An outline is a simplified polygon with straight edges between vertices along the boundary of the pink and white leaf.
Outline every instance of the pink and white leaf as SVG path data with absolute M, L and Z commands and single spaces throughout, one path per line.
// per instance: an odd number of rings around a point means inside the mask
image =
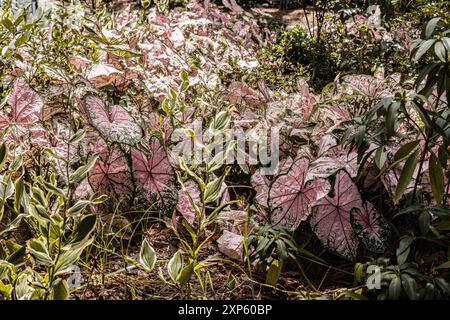
M 376 209 L 371 203 L 367 202 L 360 207 L 354 209 L 351 214 L 355 232 L 367 249 L 374 252 L 382 253 L 386 250 L 386 246 L 388 235 L 389 235 L 387 223 Z
M 131 149 L 131 153 L 133 169 L 133 173 L 135 180 L 137 189 L 143 192 L 144 197 L 149 201 L 161 201 L 164 206 L 170 195 L 174 190 L 172 183 L 174 179 L 174 173 L 164 149 L 161 145 L 158 139 L 154 138 L 150 141 L 149 152 L 145 154 L 143 151 L 133 148 Z
M 196 211 L 194 207 L 191 202 L 191 201 L 196 205 L 200 204 L 201 202 L 200 192 L 197 185 L 194 181 L 190 180 L 184 183 L 185 191 L 181 190 L 178 191 L 178 203 L 176 209 L 179 211 L 189 224 L 193 224 L 195 220 L 196 216 Z
M 43 101 L 35 91 L 33 91 L 25 79 L 20 78 L 15 81 L 13 89 L 7 100 L 10 110 L 9 114 L 0 114 L 0 129 L 5 129 L 7 126 L 12 125 L 18 127 L 19 131 L 25 130 L 32 124 L 38 120 L 43 108 Z
M 133 194 L 133 187 L 130 169 L 128 165 L 126 157 L 118 145 L 113 145 L 108 153 L 103 153 L 89 173 L 88 177 L 90 185 L 95 192 L 109 192 L 113 191 L 120 198 L 127 198 Z
M 349 258 L 354 257 L 359 242 L 353 232 L 353 228 L 351 222 L 351 211 L 355 208 L 363 211 L 362 202 L 358 189 L 348 174 L 344 171 L 341 171 L 336 174 L 334 189 L 334 197 L 326 196 L 318 201 L 312 209 L 312 213 L 310 223 L 313 230 L 325 246 L 343 256 Z
M 323 179 L 316 179 L 311 181 L 307 181 L 307 176 L 309 161 L 305 158 L 294 161 L 290 169 L 287 173 L 276 178 L 270 189 L 269 196 L 269 203 L 273 210 L 271 217 L 273 224 L 285 227 L 289 230 L 293 231 L 299 226 L 301 222 L 306 220 L 311 213 L 310 208 L 317 200 L 325 196 L 329 191 L 329 184 L 327 180 Z
M 142 130 L 141 128 L 127 111 L 122 107 L 118 105 L 111 106 L 108 110 L 104 103 L 99 97 L 89 95 L 85 97 L 85 112 L 87 113 L 88 119 L 91 125 L 98 130 L 103 137 L 108 140 L 131 145 L 136 144 L 142 137 Z

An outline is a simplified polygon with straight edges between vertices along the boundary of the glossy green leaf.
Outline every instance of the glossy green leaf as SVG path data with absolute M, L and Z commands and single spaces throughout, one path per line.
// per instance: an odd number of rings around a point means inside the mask
M 435 30 L 438 23 L 441 19 L 440 17 L 439 17 L 431 19 L 428 23 L 427 23 L 425 31 L 425 36 L 426 38 L 430 38 Z
M 443 169 L 439 161 L 439 159 L 435 156 L 434 152 L 430 152 L 429 168 L 430 182 L 433 195 L 438 205 L 442 203 L 443 197 L 445 193 L 445 187 Z
M 389 299 L 394 300 L 398 300 L 400 296 L 401 292 L 401 281 L 400 277 L 396 277 L 390 282 L 389 289 Z
M 167 270 L 170 277 L 174 282 L 177 282 L 178 277 L 180 273 L 183 268 L 183 262 L 182 255 L 180 251 L 177 251 L 169 261 L 167 266 Z
M 403 169 L 400 175 L 397 187 L 395 193 L 395 201 L 398 201 L 403 195 L 411 181 L 413 174 L 417 164 L 418 158 L 419 150 L 417 150 L 412 154 L 410 155 L 406 161 Z
M 148 272 L 152 271 L 156 263 L 157 259 L 156 253 L 152 246 L 149 243 L 147 239 L 144 239 L 143 244 L 142 242 L 139 258 L 140 263 L 143 268 Z
M 281 262 L 277 260 L 273 260 L 269 267 L 269 268 L 266 275 L 266 284 L 274 286 L 276 285 L 280 276 L 282 269 L 282 262 Z

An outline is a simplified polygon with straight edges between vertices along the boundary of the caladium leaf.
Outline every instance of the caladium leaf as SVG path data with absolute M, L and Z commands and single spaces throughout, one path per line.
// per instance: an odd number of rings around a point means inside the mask
M 107 85 L 115 81 L 122 72 L 111 66 L 106 65 L 102 64 L 96 64 L 91 67 L 88 74 L 86 78 L 90 81 L 97 87 L 102 87 Z
M 234 82 L 229 85 L 228 91 L 229 89 L 228 100 L 233 104 L 238 104 L 247 103 L 249 106 L 254 107 L 258 106 L 266 102 L 265 98 L 262 94 L 255 90 L 249 87 L 247 84 L 239 82 Z
M 368 75 L 349 75 L 344 77 L 343 78 L 344 82 L 348 84 L 351 88 L 360 94 L 364 95 L 368 97 L 375 98 L 380 97 L 388 93 L 390 88 L 389 83 L 372 76 Z
M 329 184 L 327 180 L 323 179 L 317 179 L 309 181 L 306 178 L 309 165 L 308 159 L 303 158 L 298 160 L 294 161 L 290 169 L 287 173 L 277 177 L 270 187 L 269 198 L 269 203 L 273 211 L 271 217 L 273 224 L 283 226 L 292 231 L 296 229 L 302 221 L 306 220 L 310 214 L 310 207 L 314 202 L 323 197 L 329 192 Z
M 383 253 L 386 249 L 386 245 L 389 234 L 389 229 L 387 223 L 372 204 L 367 202 L 358 207 L 354 208 L 351 213 L 351 221 L 354 227 L 354 231 L 368 250 L 379 253 Z
M 234 12 L 239 13 L 243 12 L 242 6 L 241 8 L 236 2 L 236 0 L 229 0 L 231 1 L 226 0 L 222 0 L 222 4 L 227 8 L 233 11 Z
M 319 200 L 316 205 L 312 208 L 312 213 L 310 221 L 312 228 L 322 243 L 342 256 L 350 258 L 354 257 L 358 245 L 358 241 L 353 232 L 353 228 L 351 222 L 351 210 L 356 208 L 364 212 L 362 205 L 362 201 L 358 190 L 348 174 L 344 171 L 339 171 L 336 175 L 334 190 L 334 197 L 327 196 Z
M 8 115 L 0 114 L 0 129 L 4 129 L 10 125 L 16 126 L 19 132 L 25 132 L 29 126 L 38 120 L 43 108 L 43 101 L 36 92 L 32 90 L 25 79 L 20 78 L 15 81 L 13 90 L 9 96 L 7 102 L 10 107 L 10 111 Z
M 252 175 L 251 179 L 251 183 L 256 192 L 255 201 L 261 205 L 268 207 L 268 198 L 270 181 L 268 180 L 266 176 L 261 174 L 260 170 L 258 170 Z
M 142 137 L 142 130 L 132 117 L 123 107 L 116 105 L 107 108 L 100 98 L 92 95 L 85 96 L 85 111 L 87 114 L 90 124 L 99 131 L 104 138 L 111 141 L 133 145 L 137 143 Z
M 180 190 L 178 192 L 178 203 L 176 208 L 189 223 L 192 224 L 194 223 L 196 216 L 196 212 L 194 208 L 191 203 L 192 202 L 197 205 L 201 203 L 201 198 L 199 189 L 197 185 L 193 180 L 188 180 L 184 185 L 186 191 Z
M 165 207 L 169 205 L 176 196 L 176 192 L 173 186 L 174 177 L 174 173 L 164 149 L 157 138 L 152 138 L 150 142 L 148 153 L 144 153 L 144 152 L 134 148 L 131 151 L 133 169 L 133 173 L 138 191 L 142 191 L 145 198 L 151 202 L 158 201 Z
M 109 151 L 102 153 L 94 166 L 91 170 L 88 176 L 89 182 L 95 192 L 109 192 L 113 191 L 119 198 L 127 198 L 133 194 L 133 187 L 130 169 L 127 162 L 127 158 L 118 145 L 113 145 Z

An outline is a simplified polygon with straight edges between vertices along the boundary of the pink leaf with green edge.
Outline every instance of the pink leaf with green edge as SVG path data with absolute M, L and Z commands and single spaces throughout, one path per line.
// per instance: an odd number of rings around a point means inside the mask
M 185 193 L 182 189 L 178 191 L 178 203 L 176 208 L 189 223 L 190 224 L 194 223 L 196 217 L 196 213 L 194 208 L 191 203 L 191 199 L 195 204 L 200 206 L 201 200 L 200 192 L 197 185 L 194 181 L 190 180 L 184 184 L 186 191 Z M 191 198 L 189 200 L 189 195 Z
M 19 132 L 25 132 L 29 126 L 38 120 L 43 108 L 43 101 L 36 92 L 32 90 L 25 79 L 20 78 L 15 81 L 13 89 L 8 98 L 7 102 L 10 107 L 10 111 L 8 115 L 0 114 L 0 129 L 4 129 L 10 125 L 14 125 L 18 130 Z
M 95 96 L 89 95 L 85 97 L 85 111 L 92 126 L 97 129 L 104 138 L 111 141 L 133 145 L 137 143 L 142 137 L 142 129 L 125 109 L 119 105 L 115 105 L 107 108 L 101 99 Z
M 354 208 L 351 213 L 351 220 L 356 234 L 361 240 L 364 245 L 368 250 L 379 253 L 385 252 L 387 240 L 389 235 L 389 229 L 387 223 L 371 203 L 366 202 L 361 205 L 363 206 Z
M 133 173 L 138 191 L 142 191 L 145 198 L 150 202 L 157 201 L 161 203 L 165 207 L 172 204 L 171 203 L 176 196 L 176 192 L 173 187 L 174 173 L 164 149 L 157 138 L 152 138 L 148 147 L 149 151 L 148 154 L 134 148 L 131 151 L 133 169 Z
M 358 239 L 354 237 L 353 228 L 351 222 L 351 211 L 355 208 L 364 211 L 361 198 L 358 190 L 348 174 L 344 171 L 339 171 L 336 176 L 334 187 L 334 197 L 326 196 L 318 201 L 313 207 L 310 222 L 312 228 L 324 245 L 341 255 L 348 258 L 354 257 L 358 244 Z
M 317 200 L 325 196 L 329 190 L 329 184 L 327 180 L 323 179 L 318 179 L 307 181 L 306 177 L 308 172 L 309 162 L 305 157 L 294 161 L 290 169 L 287 173 L 277 177 L 271 186 L 269 194 L 269 203 L 273 211 L 271 216 L 273 224 L 282 226 L 292 231 L 299 227 L 300 223 L 308 218 L 311 212 L 310 208 Z
M 129 198 L 133 192 L 133 187 L 130 169 L 127 162 L 127 158 L 118 145 L 113 145 L 108 152 L 102 153 L 96 163 L 89 173 L 88 178 L 90 184 L 95 192 L 113 192 L 120 198 Z

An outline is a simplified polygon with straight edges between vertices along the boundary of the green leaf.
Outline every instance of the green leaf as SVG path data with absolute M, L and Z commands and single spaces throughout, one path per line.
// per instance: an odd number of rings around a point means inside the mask
M 394 156 L 394 162 L 398 161 L 407 157 L 416 147 L 419 143 L 418 139 L 414 141 L 408 142 L 398 149 Z
M 34 203 L 40 205 L 45 208 L 48 207 L 48 203 L 45 196 L 44 192 L 40 189 L 36 187 L 32 187 L 31 190 L 31 196 Z
M 9 19 L 5 17 L 2 21 L 3 26 L 9 30 L 10 31 L 12 31 L 14 28 L 14 24 Z
M 403 286 L 406 293 L 411 300 L 416 300 L 418 295 L 418 288 L 416 280 L 407 274 L 403 273 L 401 276 Z
M 69 139 L 68 143 L 70 144 L 74 144 L 78 142 L 83 139 L 86 133 L 87 132 L 83 129 L 80 129 Z
M 418 158 L 419 150 L 416 150 L 414 153 L 409 156 L 405 163 L 405 165 L 401 173 L 395 193 L 395 201 L 397 202 L 403 195 L 406 189 L 411 181 L 414 171 L 416 167 Z
M 425 38 L 430 38 L 432 35 L 437 25 L 441 18 L 439 17 L 438 17 L 430 20 L 427 24 L 425 31 Z
M 14 203 L 14 207 L 17 212 L 19 212 L 21 203 L 22 203 L 22 198 L 24 194 L 25 190 L 25 184 L 24 186 L 23 176 L 20 176 L 15 182 L 15 186 Z
M 361 263 L 356 263 L 354 267 L 354 273 L 355 281 L 358 283 L 360 283 L 362 279 L 362 277 L 364 270 L 364 265 Z
M 91 157 L 91 158 L 86 165 L 80 167 L 74 172 L 70 175 L 69 180 L 70 183 L 76 183 L 82 180 L 85 176 L 92 168 L 95 164 L 99 156 L 100 155 L 96 154 Z
M 66 197 L 66 196 L 63 190 L 48 182 L 44 181 L 43 182 L 44 186 L 47 191 L 56 195 L 60 197 L 65 199 Z
M 398 265 L 403 265 L 406 261 L 408 257 L 410 252 L 411 244 L 413 243 L 414 239 L 413 237 L 405 237 L 403 238 L 402 238 L 396 251 L 397 261 Z
M 70 208 L 68 210 L 68 214 L 71 216 L 75 216 L 81 212 L 83 210 L 90 204 L 91 204 L 91 201 L 87 200 L 79 200 Z
M 183 268 L 179 274 L 177 281 L 180 285 L 181 286 L 185 286 L 189 281 L 193 273 L 194 269 L 194 262 L 191 262 L 190 264 Z
M 68 272 L 75 263 L 77 262 L 85 248 L 92 243 L 93 239 L 90 239 L 90 240 L 86 242 L 81 246 L 75 249 L 70 249 L 66 251 L 63 252 L 59 257 L 54 269 L 54 272 L 55 276 Z
M 28 41 L 30 38 L 31 33 L 28 31 L 20 36 L 20 37 L 15 40 L 14 45 L 17 47 L 19 47 Z
M 442 42 L 436 42 L 435 47 L 434 45 L 435 54 L 441 62 L 446 62 L 447 58 L 447 53 L 445 48 Z
M 141 1 L 141 6 L 145 9 L 149 8 L 151 4 L 152 1 L 150 0 L 141 0 L 140 3 Z
M 0 176 L 0 200 L 3 200 L 3 202 L 11 197 L 14 193 L 14 184 L 10 176 Z
M 27 245 L 28 249 L 36 261 L 38 263 L 45 266 L 53 266 L 53 261 L 51 257 L 50 256 L 48 249 L 48 244 L 45 238 L 43 237 L 39 237 L 41 238 L 31 240 Z
M 449 231 L 450 229 L 450 220 L 445 220 L 447 221 L 442 221 L 437 227 L 436 225 L 436 229 L 440 231 Z
M 109 197 L 106 195 L 102 195 L 92 200 L 91 201 L 92 204 L 97 205 L 102 203 L 106 201 Z
M 212 124 L 211 128 L 218 131 L 221 131 L 227 127 L 231 119 L 231 114 L 227 111 L 222 111 L 216 116 Z
M 445 193 L 445 185 L 444 178 L 443 169 L 439 161 L 434 152 L 430 152 L 429 168 L 430 182 L 433 195 L 438 205 L 442 203 L 443 197 Z
M 65 279 L 58 278 L 54 283 L 52 287 L 52 296 L 53 300 L 66 300 L 69 296 L 69 288 L 67 283 Z
M 446 261 L 448 262 L 443 263 L 434 269 L 450 269 L 450 261 Z
M 278 280 L 282 270 L 282 262 L 275 259 L 276 260 L 273 260 L 267 272 L 266 279 L 266 284 L 274 286 L 277 284 Z
M 183 261 L 182 256 L 180 251 L 177 251 L 169 261 L 167 267 L 168 272 L 171 279 L 175 282 L 177 282 L 178 276 L 183 268 Z
M 84 216 L 77 225 L 74 231 L 68 244 L 63 248 L 66 250 L 72 250 L 78 248 L 82 246 L 87 242 L 90 235 L 95 229 L 97 220 L 97 216 L 94 214 L 90 215 Z
M 148 242 L 145 238 L 142 244 L 139 257 L 141 266 L 148 272 L 152 271 L 156 263 L 157 259 L 156 252 Z
M 401 292 L 401 280 L 399 277 L 395 277 L 390 283 L 389 288 L 389 299 L 394 300 L 398 300 L 400 296 Z
M 225 173 L 219 178 L 215 179 L 215 180 L 208 183 L 205 189 L 204 194 L 204 202 L 207 203 L 213 202 L 217 200 L 219 198 L 223 183 L 230 170 L 229 166 L 225 171 Z
M 15 296 L 17 300 L 31 300 L 32 297 L 34 292 L 34 288 L 29 285 L 28 276 L 26 273 L 21 273 L 18 277 L 15 282 L 14 291 Z
M 423 235 L 424 235 L 428 232 L 430 228 L 431 218 L 429 213 L 427 212 L 422 212 L 419 216 L 419 227 Z
M 0 169 L 1 169 L 3 165 L 7 158 L 8 152 L 7 148 L 5 143 L 3 143 L 0 147 Z
M 430 48 L 437 40 L 433 39 L 431 39 L 422 43 L 415 54 L 413 60 L 418 61 Z
M 384 146 L 380 146 L 376 151 L 374 160 L 377 167 L 381 170 L 384 165 L 387 158 L 387 154 L 384 149 Z
M 24 246 L 20 246 L 19 244 L 18 248 L 11 253 L 6 260 L 8 262 L 16 266 L 19 266 L 25 263 L 25 259 L 26 247 Z
M 10 163 L 9 167 L 9 171 L 14 172 L 16 171 L 22 166 L 23 162 L 23 158 L 21 154 L 20 154 L 16 156 L 12 163 Z

